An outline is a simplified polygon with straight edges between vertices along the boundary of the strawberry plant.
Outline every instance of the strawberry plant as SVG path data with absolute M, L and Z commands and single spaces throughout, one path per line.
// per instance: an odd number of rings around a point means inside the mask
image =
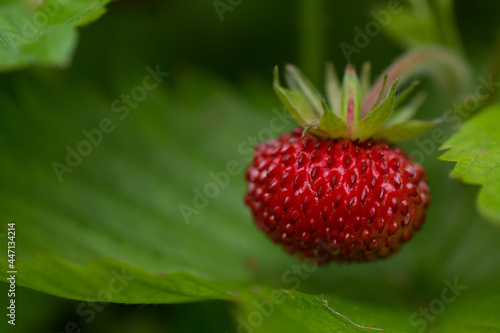
M 425 220 L 425 210 L 430 203 L 430 197 L 426 174 L 421 166 L 412 162 L 410 157 L 399 149 L 388 146 L 386 142 L 406 139 L 433 126 L 433 122 L 403 121 L 379 128 L 390 116 L 396 103 L 395 90 L 399 79 L 393 83 L 384 101 L 380 101 L 388 75 L 384 76 L 382 85 L 375 85 L 372 92 L 364 92 L 368 97 L 378 96 L 376 100 L 363 102 L 372 107 L 361 115 L 363 95 L 359 81 L 352 67 L 347 67 L 342 88 L 335 80 L 335 73 L 329 73 L 329 82 L 331 106 L 326 103 L 297 68 L 289 66 L 287 74 L 295 91 L 290 91 L 280 86 L 277 68 L 275 72 L 275 90 L 293 115 L 303 126 L 270 142 L 257 146 L 253 161 L 246 174 L 249 184 L 246 202 L 250 208 L 259 227 L 267 233 L 273 241 L 283 244 L 290 253 L 299 253 L 303 256 L 315 259 L 318 264 L 332 260 L 343 261 L 368 261 L 386 257 L 397 251 L 404 242 L 409 241 Z M 412 53 L 409 58 L 420 57 Z
M 284 0 L 269 2 L 222 1 L 120 2 L 98 1 L 5 1 L 0 1 L 0 259 L 2 332 L 376 332 L 500 332 L 498 311 L 500 267 L 500 158 L 499 53 L 495 33 L 500 6 L 494 2 L 426 1 L 364 1 L 339 3 L 303 0 L 296 5 Z

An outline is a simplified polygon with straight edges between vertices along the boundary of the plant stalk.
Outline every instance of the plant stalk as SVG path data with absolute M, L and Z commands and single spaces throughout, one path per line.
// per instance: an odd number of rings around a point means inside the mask
M 299 63 L 304 73 L 308 76 L 315 86 L 319 86 L 322 81 L 323 69 L 325 62 L 326 29 L 325 28 L 325 0 L 301 0 L 299 7 L 299 11 L 298 16 L 299 22 L 298 26 L 299 30 L 298 37 L 299 35 Z

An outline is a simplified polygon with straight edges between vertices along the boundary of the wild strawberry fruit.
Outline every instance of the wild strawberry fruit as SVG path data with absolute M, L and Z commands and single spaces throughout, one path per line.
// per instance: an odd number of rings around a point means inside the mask
M 245 200 L 252 212 L 256 223 L 274 242 L 279 243 L 288 251 L 303 257 L 315 258 L 318 263 L 353 261 L 368 261 L 389 256 L 399 250 L 403 243 L 409 241 L 425 220 L 426 214 L 425 210 L 431 201 L 424 168 L 413 162 L 408 154 L 392 144 L 398 141 L 408 139 L 429 129 L 438 122 L 409 120 L 417 107 L 415 102 L 393 114 L 393 110 L 411 91 L 413 85 L 396 97 L 395 91 L 399 80 L 395 78 L 390 87 L 386 87 L 386 82 L 393 73 L 389 72 L 369 92 L 366 86 L 368 71 L 364 71 L 361 83 L 352 67 L 348 66 L 345 72 L 342 87 L 336 79 L 332 65 L 327 68 L 327 79 L 326 90 L 329 106 L 297 68 L 287 64 L 286 77 L 291 90 L 282 87 L 279 82 L 278 70 L 275 68 L 274 87 L 281 101 L 302 127 L 269 142 L 259 144 L 246 174 L 249 184 Z

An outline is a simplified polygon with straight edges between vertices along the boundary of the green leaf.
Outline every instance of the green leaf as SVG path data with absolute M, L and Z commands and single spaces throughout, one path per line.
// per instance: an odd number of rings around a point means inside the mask
M 344 75 L 342 89 L 342 117 L 347 123 L 351 127 L 358 123 L 360 115 L 361 101 L 361 89 L 359 80 L 354 69 L 350 64 L 346 68 Z
M 20 285 L 29 286 L 34 289 L 59 296 L 78 300 L 94 302 L 110 301 L 118 303 L 162 303 L 181 303 L 209 299 L 231 300 L 231 296 L 226 290 L 217 287 L 213 282 L 185 272 L 165 273 L 159 272 L 154 274 L 125 263 L 99 257 L 91 261 L 88 267 L 83 267 L 70 262 L 55 255 L 46 253 L 38 256 L 37 261 L 25 260 L 16 260 L 17 271 L 24 271 L 37 278 L 33 280 L 27 274 L 19 274 L 16 282 Z M 9 270 L 5 260 L 0 260 L 0 267 L 3 273 Z
M 380 104 L 364 118 L 354 127 L 352 138 L 355 139 L 359 139 L 363 141 L 369 138 L 376 132 L 378 128 L 382 126 L 387 119 L 391 114 L 394 108 L 395 104 L 395 90 L 399 80 L 397 79 L 393 84 L 385 100 Z
M 388 141 L 393 143 L 407 140 L 415 137 L 429 130 L 440 123 L 441 121 L 437 120 L 435 121 L 431 121 L 411 120 L 404 122 L 395 124 L 388 126 L 384 126 L 380 128 L 374 133 L 373 138 L 376 139 L 384 139 Z
M 430 328 L 434 328 L 436 332 L 496 332 L 500 326 L 496 314 L 497 309 L 494 305 L 499 301 L 498 293 L 491 290 L 498 290 L 493 281 L 485 283 L 484 286 L 472 286 L 457 278 L 444 278 L 431 296 L 421 296 L 419 305 L 408 302 L 408 298 L 397 299 L 388 289 L 384 295 L 373 296 L 354 291 L 347 293 L 340 292 L 343 286 L 336 286 L 337 293 L 313 295 L 291 290 L 255 286 L 252 290 L 244 293 L 234 311 L 238 328 L 243 332 L 249 331 L 257 333 L 278 332 L 379 332 L 423 332 Z M 293 276 L 299 281 L 299 276 Z M 303 271 L 304 276 L 309 275 Z
M 325 70 L 325 86 L 326 96 L 331 109 L 337 116 L 341 117 L 342 90 L 341 89 L 340 83 L 336 74 L 334 65 L 330 62 L 327 62 Z
M 315 114 L 318 118 L 322 115 L 321 98 L 321 94 L 317 91 L 315 87 L 299 69 L 291 64 L 287 64 L 285 67 L 285 77 L 290 87 L 296 94 L 301 94 L 308 103 L 311 109 Z
M 415 87 L 419 85 L 420 83 L 420 81 L 418 79 L 417 81 L 413 81 L 407 88 L 396 97 L 396 100 L 395 105 L 397 106 L 399 105 L 406 100 L 409 95 L 414 91 Z
M 381 83 L 380 89 L 378 93 L 377 97 L 373 103 L 373 105 L 369 107 L 369 112 L 373 111 L 379 104 L 379 103 L 383 96 L 386 89 L 387 79 L 388 79 L 388 75 L 386 72 L 383 77 Z M 365 100 L 365 104 L 366 103 L 370 100 Z M 373 90 L 374 92 L 376 91 L 374 90 Z M 375 85 L 374 88 L 376 87 Z
M 385 124 L 386 126 L 408 121 L 409 120 L 414 117 L 417 111 L 422 104 L 425 100 L 428 94 L 424 92 L 420 92 L 407 104 L 398 108 L 397 103 L 397 98 L 396 103 L 395 110 L 387 120 Z
M 365 61 L 363 64 L 362 70 L 360 78 L 361 96 L 361 98 L 363 101 L 370 89 L 371 83 L 371 64 L 369 61 Z
M 278 67 L 276 65 L 274 72 L 274 89 L 276 93 L 285 107 L 300 125 L 308 124 L 317 119 L 315 115 L 304 98 L 302 94 L 287 89 L 280 86 L 279 77 Z
M 482 187 L 478 195 L 478 204 L 479 210 L 486 218 L 500 224 L 500 118 L 500 105 L 494 105 L 484 110 L 479 114 L 468 121 L 448 140 L 442 145 L 441 149 L 449 149 L 440 158 L 441 160 L 458 162 L 450 175 L 470 184 L 480 184 Z
M 498 289 L 493 281 L 484 284 L 483 286 L 478 287 L 472 292 L 465 290 L 447 310 L 443 313 L 441 318 L 436 323 L 435 327 L 435 332 L 453 333 L 458 332 L 493 332 L 500 331 L 500 325 L 496 317 L 497 309 L 492 305 L 500 303 L 500 295 L 497 291 Z M 473 316 L 469 315 L 473 312 Z
M 242 327 L 242 331 L 250 329 L 255 333 L 274 332 L 301 332 L 305 333 L 326 332 L 380 332 L 384 330 L 388 332 L 402 332 L 406 329 L 410 329 L 406 314 L 411 311 L 410 307 L 381 302 L 376 302 L 360 295 L 311 295 L 292 290 L 263 288 L 256 288 L 241 299 L 242 305 L 235 310 L 238 324 Z M 262 313 L 263 317 L 261 325 L 257 325 L 254 319 L 255 313 Z
M 41 6 L 31 1 L 29 6 L 25 1 L 6 1 L 0 5 L 0 71 L 5 71 L 33 65 L 65 67 L 69 63 L 77 43 L 77 32 L 76 27 L 92 22 L 105 13 L 105 5 L 111 0 L 98 0 L 86 1 L 82 0 L 70 1 L 49 0 L 41 2 Z
M 330 138 L 334 138 L 343 137 L 346 133 L 348 126 L 346 122 L 341 118 L 340 118 L 331 111 L 324 100 L 322 100 L 323 114 L 318 126 L 319 129 L 327 133 Z
M 200 75 L 185 78 L 184 89 L 166 88 L 168 77 L 132 109 L 119 97 L 142 85 L 144 78 L 151 73 L 141 64 L 129 67 L 128 77 L 111 78 L 112 93 L 103 94 L 104 88 L 87 79 L 83 70 L 80 77 L 61 79 L 57 72 L 46 77 L 29 74 L 16 76 L 16 85 L 6 85 L 0 94 L 0 148 L 2 159 L 0 170 L 0 201 L 1 233 L 7 233 L 7 221 L 16 221 L 16 259 L 19 271 L 19 285 L 67 298 L 94 297 L 110 279 L 106 273 L 113 267 L 134 267 L 137 287 L 114 300 L 129 303 L 169 302 L 219 299 L 242 283 L 247 284 L 255 275 L 253 263 L 258 258 L 259 268 L 269 273 L 295 260 L 269 242 L 253 224 L 243 203 L 245 168 L 256 144 L 248 137 L 258 135 L 263 128 L 274 129 L 292 125 L 294 120 L 285 113 L 273 114 L 271 106 L 263 112 L 232 94 L 230 86 Z M 0 257 L 1 277 L 5 282 L 7 259 L 5 250 Z M 78 292 L 79 280 L 86 279 L 85 288 Z M 118 63 L 111 72 L 124 73 Z M 54 168 L 54 162 L 59 162 L 63 169 Z M 149 79 L 150 87 L 156 81 Z

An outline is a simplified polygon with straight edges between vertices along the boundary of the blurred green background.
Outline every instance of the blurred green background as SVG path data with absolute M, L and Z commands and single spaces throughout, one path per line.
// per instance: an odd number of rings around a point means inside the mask
M 142 79 L 145 67 L 158 65 L 170 74 L 161 85 L 168 95 L 166 104 L 185 105 L 186 109 L 208 107 L 205 113 L 176 115 L 184 109 L 168 110 L 171 119 L 180 118 L 179 124 L 164 127 L 181 141 L 190 141 L 189 136 L 199 135 L 203 146 L 190 145 L 193 156 L 203 155 L 211 164 L 192 169 L 200 172 L 198 184 L 206 181 L 206 172 L 219 170 L 230 158 L 239 159 L 235 146 L 267 124 L 273 107 L 279 108 L 278 100 L 273 94 L 271 83 L 273 66 L 288 63 L 298 64 L 319 86 L 324 61 L 333 60 L 339 73 L 347 63 L 339 47 L 342 42 L 352 43 L 356 27 L 364 27 L 371 19 L 370 10 L 384 6 L 384 1 L 325 1 L 323 10 L 325 22 L 324 33 L 314 37 L 303 34 L 307 28 L 306 1 L 277 0 L 273 1 L 243 0 L 221 20 L 211 0 L 115 1 L 107 6 L 108 12 L 95 22 L 79 29 L 79 42 L 70 65 L 62 69 L 34 67 L 0 74 L 0 92 L 6 106 L 31 108 L 33 122 L 7 122 L 20 127 L 3 129 L 11 134 L 2 137 L 2 153 L 13 154 L 18 172 L 15 176 L 5 167 L 2 182 L 7 184 L 0 198 L 11 196 L 10 190 L 17 188 L 15 196 L 29 196 L 31 186 L 51 186 L 49 181 L 37 183 L 39 175 L 30 168 L 31 161 L 39 158 L 22 149 L 28 145 L 35 151 L 40 148 L 62 159 L 64 143 L 53 147 L 38 147 L 25 143 L 40 140 L 39 134 L 49 135 L 53 130 L 64 136 L 64 129 L 59 128 L 57 112 L 50 116 L 51 106 L 60 105 L 79 128 L 95 123 L 95 118 L 86 115 L 87 105 L 74 104 L 72 100 L 100 99 L 105 106 Z M 486 244 L 499 234 L 498 229 L 487 223 L 474 212 L 475 188 L 446 178 L 454 165 L 433 160 L 440 153 L 436 153 L 425 161 L 431 180 L 431 190 L 436 193 L 426 226 L 416 237 L 407 253 L 391 259 L 388 267 L 381 263 L 359 271 L 364 273 L 408 265 L 413 269 L 397 271 L 394 280 L 405 279 L 405 274 L 415 274 L 408 285 L 400 289 L 401 295 L 410 294 L 417 300 L 415 304 L 426 304 L 442 287 L 442 277 L 465 276 L 476 284 L 497 279 L 499 261 L 493 253 L 499 246 Z M 108 304 L 89 325 L 75 311 L 80 302 L 52 296 L 19 286 L 16 298 L 18 324 L 15 330 L 21 332 L 64 332 L 67 321 L 74 321 L 85 332 L 236 332 L 232 317 L 235 307 L 232 302 L 218 301 L 169 305 Z M 455 12 L 466 55 L 477 73 L 487 72 L 490 63 L 500 20 L 500 1 L 470 1 L 455 1 Z M 371 60 L 374 76 L 378 74 L 404 51 L 404 47 L 381 33 L 351 59 L 358 69 L 365 60 Z M 111 151 L 118 160 L 121 153 L 125 156 L 140 154 L 146 141 L 135 141 L 131 124 L 126 124 L 115 133 L 124 145 L 111 145 Z M 425 120 L 439 117 L 453 102 L 440 95 L 437 86 L 425 84 L 430 96 L 418 115 Z M 237 195 L 229 201 L 230 211 L 251 225 L 241 198 L 245 189 L 243 179 L 236 179 L 218 200 L 223 208 L 225 198 Z M 334 265 L 298 290 L 320 294 L 338 268 Z M 292 259 L 276 269 L 277 274 L 260 272 L 255 279 L 279 286 L 276 277 L 292 263 Z M 189 197 L 193 184 L 188 182 L 182 187 L 181 181 L 191 178 L 186 170 L 185 178 L 171 185 Z M 37 133 L 38 119 L 49 118 L 51 127 Z M 500 331 L 499 322 L 488 317 L 484 321 L 491 324 L 489 332 Z M 359 267 L 350 272 L 351 266 L 342 266 L 340 275 L 347 279 Z M 36 96 L 49 95 L 47 104 L 40 105 Z M 488 283 L 483 293 L 498 294 L 499 288 L 491 291 Z M 174 139 L 167 142 L 156 142 L 155 146 L 177 144 Z M 96 170 L 101 167 L 97 157 L 91 157 Z M 478 264 L 477 259 L 488 252 L 492 255 Z M 358 293 L 371 289 L 369 279 Z M 474 255 L 459 253 L 462 248 L 475 251 Z M 7 285 L 0 284 L 0 294 L 6 295 Z M 68 135 L 68 143 L 73 142 L 79 133 Z M 416 147 L 413 141 L 404 145 L 410 151 Z M 145 103 L 144 108 L 153 107 L 161 102 Z M 463 211 L 453 213 L 455 206 L 465 206 Z M 410 264 L 404 260 L 418 258 L 419 262 Z M 172 168 L 182 168 L 181 164 L 172 161 Z M 130 204 L 140 206 L 142 198 Z M 56 87 L 68 86 L 58 93 Z M 65 236 L 63 231 L 53 238 Z M 15 209 L 32 210 L 27 206 Z M 79 173 L 77 169 L 66 178 Z M 141 106 L 133 112 L 144 111 Z M 133 114 L 129 123 L 136 121 Z M 418 255 L 422 247 L 424 255 Z

